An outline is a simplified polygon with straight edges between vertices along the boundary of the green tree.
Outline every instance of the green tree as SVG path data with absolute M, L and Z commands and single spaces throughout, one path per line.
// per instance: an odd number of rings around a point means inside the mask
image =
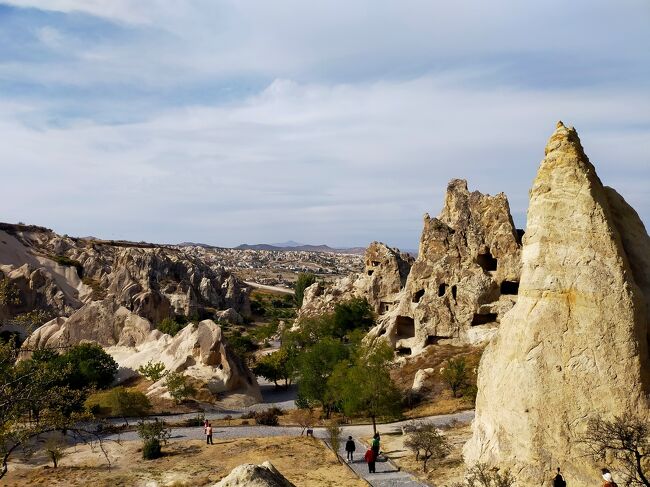
M 110 391 L 109 400 L 112 415 L 123 417 L 128 425 L 127 417 L 140 417 L 144 416 L 151 410 L 152 406 L 147 396 L 143 393 L 139 391 L 129 390 L 122 387 L 116 387 Z
M 146 365 L 142 365 L 138 368 L 138 372 L 143 376 L 149 380 L 156 382 L 162 378 L 165 374 L 165 367 L 164 363 L 160 362 L 153 362 L 153 360 L 149 360 Z
M 167 427 L 165 423 L 155 418 L 155 421 L 140 421 L 137 428 L 138 434 L 143 442 L 143 459 L 154 459 L 160 457 L 162 445 L 166 444 L 171 436 L 171 429 Z
M 349 352 L 345 345 L 338 340 L 330 338 L 323 338 L 309 348 L 303 351 L 298 358 L 297 374 L 299 378 L 298 383 L 299 394 L 305 401 L 319 403 L 322 407 L 328 419 L 336 402 L 328 392 L 328 381 L 338 363 L 348 358 Z
M 416 428 L 409 436 L 403 445 L 413 451 L 416 455 L 416 461 L 419 460 L 423 462 L 423 471 L 427 472 L 427 463 L 432 458 L 444 458 L 451 452 L 451 448 L 445 437 L 441 435 L 436 426 L 432 423 L 423 423 Z
M 55 358 L 54 362 L 57 366 L 68 370 L 68 373 L 61 378 L 62 383 L 74 389 L 79 390 L 90 387 L 98 389 L 107 389 L 113 382 L 117 373 L 118 365 L 112 357 L 99 345 L 92 343 L 84 343 L 73 347 L 63 354 Z
M 352 362 L 339 362 L 328 380 L 326 396 L 333 402 L 340 401 L 344 412 L 349 416 L 363 414 L 371 418 L 374 432 L 376 432 L 376 419 L 382 417 L 394 417 L 399 416 L 401 409 L 401 393 L 390 378 L 390 371 L 394 354 L 393 350 L 385 341 L 379 341 L 372 344 L 360 346 Z
M 157 329 L 164 333 L 169 335 L 174 336 L 187 325 L 179 322 L 172 318 L 165 318 L 157 325 Z
M 453 397 L 460 397 L 462 390 L 469 385 L 469 373 L 465 359 L 462 357 L 454 359 L 454 358 L 449 359 L 441 374 L 443 380 L 451 389 Z
M 4 278 L 0 278 L 0 305 L 9 306 L 14 305 L 18 305 L 21 303 L 19 291 L 15 284 L 8 279 L 3 277 Z
M 171 397 L 178 403 L 179 403 L 195 394 L 196 390 L 192 385 L 188 383 L 186 377 L 180 373 L 172 372 L 165 377 L 165 384 Z
M 251 364 L 253 352 L 257 350 L 259 347 L 249 335 L 245 335 L 238 332 L 232 335 L 227 338 L 227 344 L 238 356 L 248 364 Z
M 263 377 L 278 386 L 278 381 L 283 380 L 285 387 L 290 384 L 293 373 L 288 350 L 285 348 L 281 348 L 277 351 L 266 355 L 259 359 L 253 370 L 255 375 Z
M 342 339 L 354 330 L 360 329 L 367 332 L 375 323 L 375 317 L 369 304 L 365 298 L 352 298 L 352 299 L 336 304 L 334 309 L 333 324 L 333 330 L 334 336 Z
M 294 297 L 296 305 L 299 309 L 301 307 L 304 299 L 304 292 L 306 288 L 310 286 L 316 282 L 316 276 L 311 273 L 300 273 L 296 281 L 294 288 L 295 292 Z

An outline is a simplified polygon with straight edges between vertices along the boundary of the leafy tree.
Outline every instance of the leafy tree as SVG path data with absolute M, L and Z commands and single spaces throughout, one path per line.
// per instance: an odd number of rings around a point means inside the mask
M 245 335 L 238 333 L 227 338 L 227 343 L 230 348 L 249 365 L 252 360 L 252 355 L 259 347 L 249 335 Z
M 101 447 L 101 438 L 93 431 L 86 430 L 84 425 L 89 424 L 90 414 L 75 411 L 77 405 L 83 403 L 83 399 L 87 393 L 87 389 L 77 390 L 65 385 L 61 385 L 61 376 L 67 376 L 68 368 L 53 367 L 51 362 L 27 360 L 16 363 L 18 352 L 13 343 L 0 343 L 0 456 L 1 460 L 0 479 L 8 472 L 8 462 L 13 452 L 19 449 L 28 453 L 34 450 L 43 448 L 43 442 L 36 441 L 42 435 L 56 431 L 64 431 L 75 437 L 77 441 L 90 442 L 98 441 Z M 32 421 L 30 415 L 34 410 L 38 411 L 36 421 Z M 48 355 L 43 352 L 42 356 Z
M 0 305 L 8 306 L 21 304 L 21 302 L 18 288 L 7 278 L 0 278 Z
M 379 341 L 373 344 L 360 346 L 352 363 L 339 362 L 329 379 L 327 395 L 333 401 L 340 401 L 344 412 L 348 415 L 364 414 L 371 418 L 374 432 L 376 432 L 376 419 L 380 417 L 393 417 L 398 416 L 401 410 L 401 393 L 392 381 L 390 374 L 394 352 L 392 348 L 384 341 Z
M 165 379 L 165 385 L 172 398 L 178 403 L 179 403 L 195 394 L 196 390 L 192 385 L 188 383 L 185 376 L 176 372 L 170 372 Z
M 365 298 L 353 298 L 344 302 L 336 304 L 334 310 L 333 323 L 334 327 L 333 332 L 335 337 L 344 338 L 351 331 L 359 329 L 365 331 L 371 328 L 375 323 L 375 317 L 369 304 Z
M 174 336 L 187 325 L 172 318 L 167 317 L 162 320 L 157 326 L 158 330 L 159 330 L 163 333 L 168 334 Z
M 112 357 L 99 345 L 92 343 L 84 343 L 70 348 L 67 352 L 55 358 L 54 363 L 63 369 L 68 369 L 69 371 L 61 380 L 63 384 L 67 385 L 72 388 L 79 390 L 90 387 L 98 389 L 104 389 L 109 387 L 113 382 L 117 373 L 118 365 Z
M 304 292 L 306 288 L 310 286 L 316 282 L 316 276 L 311 273 L 300 273 L 296 281 L 294 288 L 295 292 L 294 296 L 295 302 L 298 308 L 301 307 L 304 299 Z
M 603 462 L 614 459 L 619 465 L 625 478 L 626 485 L 642 485 L 650 487 L 650 425 L 643 419 L 632 414 L 620 417 L 616 416 L 611 420 L 606 420 L 599 416 L 589 420 L 586 432 L 582 435 L 581 440 L 589 454 L 595 462 Z
M 404 445 L 416 454 L 416 461 L 423 461 L 423 471 L 427 472 L 427 462 L 432 458 L 443 458 L 450 454 L 451 449 L 449 444 L 445 437 L 440 434 L 436 426 L 432 423 L 423 423 L 416 428 L 405 441 Z
M 298 384 L 299 392 L 304 399 L 321 404 L 328 419 L 336 403 L 328 389 L 328 381 L 338 363 L 348 358 L 348 349 L 340 341 L 330 338 L 323 338 L 299 355 L 297 373 L 299 380 Z
M 253 370 L 255 374 L 273 382 L 278 387 L 278 381 L 283 380 L 285 387 L 290 384 L 293 373 L 288 350 L 285 348 L 281 348 L 280 350 L 266 355 L 259 359 Z
M 162 445 L 166 444 L 171 436 L 171 429 L 167 427 L 165 423 L 155 418 L 155 421 L 142 421 L 138 423 L 137 431 L 143 442 L 143 459 L 152 459 L 159 458 L 161 454 Z
M 149 380 L 156 382 L 162 378 L 165 374 L 165 367 L 164 363 L 160 362 L 153 362 L 153 360 L 149 360 L 146 365 L 142 365 L 138 368 L 138 372 L 143 376 Z
M 33 310 L 29 312 L 21 314 L 15 317 L 14 321 L 25 329 L 25 331 L 29 334 L 36 329 L 53 318 L 52 312 L 46 310 L 40 309 L 38 310 Z
M 441 374 L 443 380 L 451 389 L 453 397 L 460 397 L 460 392 L 469 385 L 469 373 L 465 359 L 462 357 L 457 358 L 450 358 Z
M 122 416 L 127 423 L 127 417 L 140 417 L 144 416 L 151 410 L 152 406 L 147 396 L 143 393 L 139 391 L 129 390 L 122 387 L 116 387 L 110 391 L 109 402 L 113 416 Z

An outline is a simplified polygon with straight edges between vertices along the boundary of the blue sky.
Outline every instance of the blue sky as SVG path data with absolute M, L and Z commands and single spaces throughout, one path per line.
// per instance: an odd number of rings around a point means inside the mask
M 3 197 L 1 221 L 21 221 L 48 226 L 62 233 L 163 242 L 196 241 L 222 245 L 293 240 L 344 246 L 379 240 L 405 248 L 417 247 L 424 212 L 438 214 L 449 178 L 468 178 L 470 188 L 493 194 L 506 192 L 517 226 L 524 226 L 528 191 L 557 119 L 576 127 L 587 152 L 605 184 L 615 187 L 648 223 L 650 217 L 650 4 L 645 0 L 516 2 L 492 1 L 439 2 L 420 0 L 297 1 L 143 0 L 0 0 L 0 165 Z

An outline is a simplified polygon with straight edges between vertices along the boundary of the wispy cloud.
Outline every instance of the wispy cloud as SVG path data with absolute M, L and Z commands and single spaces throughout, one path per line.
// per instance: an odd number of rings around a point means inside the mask
M 22 0 L 0 9 L 0 129 L 6 142 L 0 150 L 3 184 L 3 220 L 22 220 L 51 226 L 63 232 L 162 241 L 196 240 L 222 244 L 293 239 L 334 244 L 364 244 L 376 238 L 406 247 L 415 247 L 425 210 L 437 214 L 448 178 L 465 176 L 474 190 L 508 193 L 516 220 L 523 225 L 528 191 L 547 138 L 559 118 L 575 125 L 604 182 L 615 186 L 649 222 L 650 144 L 649 52 L 650 11 L 644 2 L 631 0 L 615 5 L 600 2 L 536 5 L 472 2 L 461 7 L 422 1 L 390 2 L 187 2 Z

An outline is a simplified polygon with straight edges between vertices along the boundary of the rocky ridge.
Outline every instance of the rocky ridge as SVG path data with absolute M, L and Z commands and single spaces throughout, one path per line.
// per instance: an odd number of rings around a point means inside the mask
M 560 122 L 548 143 L 530 194 L 526 233 L 523 242 L 521 283 L 517 303 L 502 321 L 496 336 L 488 346 L 480 363 L 478 378 L 478 393 L 472 440 L 465 446 L 464 455 L 469 464 L 479 461 L 508 468 L 517 473 L 518 484 L 539 485 L 559 465 L 572 485 L 592 485 L 597 471 L 579 452 L 579 439 L 589 419 L 597 414 L 608 418 L 633 412 L 649 419 L 650 365 L 649 349 L 650 335 L 650 239 L 636 212 L 611 188 L 604 187 L 584 152 L 576 131 Z

